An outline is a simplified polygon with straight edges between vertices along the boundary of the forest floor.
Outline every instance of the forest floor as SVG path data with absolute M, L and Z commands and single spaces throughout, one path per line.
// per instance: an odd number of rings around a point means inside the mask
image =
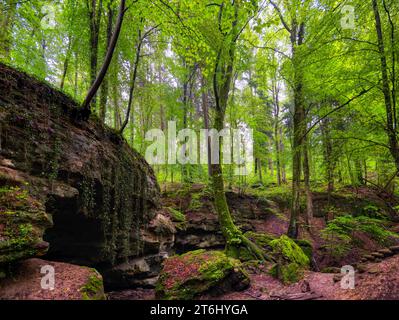
M 315 201 L 315 216 L 311 222 L 312 228 L 309 230 L 302 225 L 300 229 L 300 238 L 309 240 L 312 244 L 314 260 L 311 271 L 305 271 L 302 280 L 294 284 L 286 285 L 273 277 L 268 272 L 268 268 L 260 265 L 260 267 L 248 266 L 247 271 L 251 279 L 251 284 L 249 288 L 243 291 L 224 294 L 216 297 L 211 295 L 203 295 L 197 299 L 244 300 L 353 300 L 376 299 L 399 299 L 399 254 L 374 261 L 359 263 L 363 255 L 385 248 L 364 234 L 356 234 L 359 244 L 351 247 L 347 254 L 338 259 L 332 255 L 325 246 L 326 242 L 321 236 L 321 230 L 326 227 L 326 219 L 320 216 L 320 211 L 325 210 L 325 193 L 314 193 Z M 258 213 L 263 208 L 253 196 L 237 196 L 237 190 L 228 195 L 229 202 L 232 212 L 241 210 L 254 213 L 252 219 L 245 219 L 244 225 L 249 222 L 252 229 L 259 233 L 266 233 L 278 236 L 285 234 L 288 226 L 289 209 L 276 202 L 284 202 L 274 198 L 272 202 L 278 213 L 265 216 Z M 353 189 L 349 188 L 341 191 L 341 195 L 335 195 L 335 206 L 337 211 L 354 211 L 363 206 L 370 207 L 370 202 L 377 206 L 385 206 L 387 202 L 383 195 L 376 194 L 375 190 L 368 188 Z M 187 218 L 194 217 L 199 220 L 202 215 L 212 222 L 215 218 L 207 197 L 200 199 L 201 207 L 191 211 L 186 203 L 190 203 L 186 193 L 181 196 L 169 192 L 164 194 L 163 202 L 165 206 L 179 207 L 185 213 Z M 150 300 L 155 299 L 155 289 L 140 288 L 109 293 L 108 298 L 112 300 L 135 300 L 139 299 Z M 356 265 L 355 282 L 355 289 L 341 289 L 341 279 L 340 266 L 349 265 Z M 189 193 L 193 199 L 193 194 L 201 190 L 201 186 L 194 186 Z M 399 224 L 395 222 L 390 224 L 390 229 L 398 232 Z M 340 197 L 345 193 L 348 198 Z
M 341 278 L 339 274 L 308 271 L 305 274 L 303 280 L 291 285 L 285 285 L 267 273 L 261 273 L 249 272 L 251 280 L 251 286 L 244 291 L 225 294 L 217 297 L 218 300 L 364 300 L 385 299 L 387 300 L 398 299 L 399 295 L 399 256 L 394 256 L 377 263 L 371 263 L 365 264 L 365 268 L 361 272 L 357 272 L 355 276 L 355 289 L 342 289 L 340 285 Z M 118 292 L 114 292 L 109 295 L 109 299 L 114 300 L 155 300 L 155 289 L 149 289 L 137 288 L 139 289 L 126 290 Z M 204 296 L 199 299 L 216 299 L 212 296 Z

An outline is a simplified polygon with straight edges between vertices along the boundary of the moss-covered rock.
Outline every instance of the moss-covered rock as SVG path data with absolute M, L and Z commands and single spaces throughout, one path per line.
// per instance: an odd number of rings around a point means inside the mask
M 170 215 L 171 219 L 175 224 L 176 229 L 179 230 L 185 230 L 187 225 L 186 216 L 180 211 L 170 207 L 167 208 L 167 209 Z
M 279 239 L 276 239 L 270 242 L 272 249 L 272 253 L 275 258 L 277 262 L 275 266 L 270 271 L 272 275 L 278 278 L 285 283 L 290 283 L 298 281 L 301 278 L 303 270 L 309 267 L 309 259 L 302 249 L 293 240 L 283 234 Z
M 89 269 L 91 273 L 87 280 L 87 283 L 79 289 L 80 292 L 83 300 L 105 300 L 106 298 L 104 292 L 104 288 L 102 276 L 94 269 Z
M 310 261 L 312 261 L 313 257 L 313 247 L 310 241 L 305 239 L 296 239 L 295 242 L 303 251 Z
M 25 259 L 45 254 L 48 248 L 48 243 L 44 242 L 42 238 L 45 229 L 52 225 L 51 219 L 45 212 L 44 206 L 38 201 L 30 196 L 27 190 L 19 186 L 15 186 L 3 185 L 0 189 L 0 265 L 11 263 L 18 260 Z
M 237 290 L 243 289 L 249 285 L 249 280 L 248 276 L 243 270 L 239 261 L 228 257 L 221 251 L 214 251 L 196 250 L 180 255 L 173 256 L 164 262 L 163 269 L 156 287 L 157 296 L 162 299 L 179 300 L 188 300 L 208 291 L 215 287 Z

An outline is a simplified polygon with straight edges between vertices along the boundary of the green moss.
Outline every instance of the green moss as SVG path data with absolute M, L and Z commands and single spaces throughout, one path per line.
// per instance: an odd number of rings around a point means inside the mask
M 302 250 L 308 258 L 311 261 L 313 257 L 313 249 L 312 245 L 310 241 L 305 239 L 296 239 L 295 242 Z
M 188 208 L 190 210 L 194 211 L 200 209 L 202 206 L 201 197 L 202 199 L 202 193 L 195 193 L 191 194 L 191 199 L 190 204 Z
M 166 209 L 169 211 L 171 218 L 172 221 L 175 222 L 175 227 L 179 230 L 185 230 L 187 225 L 187 223 L 185 215 L 181 212 L 173 208 L 169 207 Z
M 337 257 L 341 257 L 348 253 L 350 248 L 359 244 L 359 239 L 356 235 L 356 232 L 362 232 L 382 245 L 388 245 L 392 243 L 392 239 L 399 237 L 396 233 L 387 230 L 387 226 L 386 221 L 377 219 L 370 218 L 365 216 L 354 217 L 350 215 L 344 215 L 336 218 L 328 222 L 327 227 L 321 231 L 321 236 L 326 242 L 325 246 L 329 252 L 331 256 Z
M 277 262 L 275 266 L 271 269 L 270 273 L 275 277 L 279 278 L 282 282 L 286 283 L 290 283 L 298 281 L 302 276 L 303 270 L 309 267 L 309 259 L 300 247 L 291 239 L 285 235 L 283 235 L 278 239 L 276 239 L 270 242 L 273 251 L 272 252 Z
M 105 300 L 105 297 L 103 283 L 102 279 L 99 275 L 96 270 L 92 269 L 93 274 L 89 277 L 88 282 L 79 290 L 81 293 L 83 301 L 84 300 Z
M 170 258 L 165 261 L 156 289 L 159 298 L 171 300 L 186 300 L 195 298 L 199 294 L 204 292 L 218 285 L 232 272 L 237 272 L 244 280 L 249 281 L 247 274 L 242 269 L 239 261 L 229 257 L 221 251 L 213 251 L 198 250 L 179 255 Z
M 36 249 L 36 244 L 42 241 L 42 236 L 43 230 L 52 224 L 45 212 L 41 203 L 31 197 L 28 191 L 21 187 L 9 186 L 4 186 L 0 188 L 0 223 L 3 227 L 0 236 L 0 264 L 3 264 L 44 254 L 43 249 Z
M 269 249 L 270 247 L 270 242 L 276 238 L 275 236 L 265 233 L 258 233 L 251 231 L 249 231 L 245 233 L 245 236 L 250 240 L 256 243 L 260 247 Z
M 186 220 L 186 219 L 185 215 L 181 212 L 177 210 L 170 207 L 167 208 L 171 216 L 173 221 L 180 222 L 185 222 Z

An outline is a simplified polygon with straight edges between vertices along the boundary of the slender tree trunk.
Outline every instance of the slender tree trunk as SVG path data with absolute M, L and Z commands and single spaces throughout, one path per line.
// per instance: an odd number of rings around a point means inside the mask
M 304 142 L 303 150 L 304 154 L 303 163 L 304 179 L 306 198 L 306 218 L 308 226 L 310 227 L 313 216 L 313 200 L 310 183 L 310 175 L 309 156 L 309 152 L 308 137 L 306 136 L 305 135 Z
M 19 2 L 12 0 L 7 0 L 0 3 L 0 11 L 2 12 L 0 15 L 0 58 L 1 58 L 7 61 L 10 57 L 10 52 L 12 40 L 11 33 L 15 15 L 16 11 L 17 3 Z
M 60 85 L 60 89 L 63 90 L 68 69 L 70 57 L 71 54 L 72 40 L 70 36 L 68 36 L 68 45 L 66 54 L 63 67 L 63 73 L 61 79 Z
M 99 3 L 97 5 L 97 0 L 86 0 L 88 11 L 89 17 L 90 39 L 90 88 L 94 83 L 96 78 L 98 65 L 98 49 L 100 28 L 101 24 L 102 6 L 102 0 L 99 0 Z M 95 110 L 96 104 L 96 99 L 94 96 L 91 102 Z
M 331 195 L 334 190 L 334 169 L 333 152 L 333 148 L 331 139 L 330 134 L 329 121 L 328 117 L 321 122 L 320 128 L 322 132 L 324 149 L 324 158 L 326 169 L 326 177 L 328 185 L 327 189 L 328 199 L 328 203 L 331 204 Z
M 138 71 L 138 68 L 140 60 L 141 51 L 143 38 L 142 37 L 141 30 L 139 27 L 138 32 L 138 38 L 137 42 L 135 60 L 133 64 L 133 71 L 131 77 L 131 81 L 129 93 L 129 98 L 126 117 L 121 127 L 120 132 L 122 135 L 124 130 L 128 123 L 132 107 L 134 96 L 134 94 L 136 83 Z
M 285 148 L 283 138 L 283 130 L 281 126 L 280 125 L 279 132 L 279 138 L 280 140 L 279 145 L 280 161 L 282 162 L 281 167 L 281 175 L 282 183 L 285 184 L 287 183 L 286 170 L 286 166 L 285 162 L 282 158 L 284 151 Z
M 273 85 L 272 93 L 273 91 L 274 109 L 274 140 L 275 144 L 276 160 L 276 173 L 277 183 L 280 187 L 282 181 L 281 174 L 281 168 L 280 147 L 279 127 L 280 115 L 279 94 L 277 85 L 275 82 Z
M 107 108 L 107 104 L 109 87 L 109 83 L 108 76 L 105 76 L 105 77 L 101 86 L 100 107 L 100 112 L 99 116 L 103 124 L 105 122 Z M 112 36 L 112 29 L 114 17 L 114 11 L 112 8 L 112 0 L 108 5 L 108 15 L 107 30 L 106 45 L 106 49 L 108 50 L 111 42 Z
M 209 117 L 208 94 L 206 87 L 205 80 L 203 76 L 201 76 L 201 81 L 202 97 L 201 95 L 202 101 L 202 105 L 205 129 L 210 129 Z M 208 137 L 207 140 L 207 153 L 208 171 L 208 175 L 210 178 L 211 172 L 211 144 L 210 137 Z
M 74 78 L 74 98 L 77 99 L 78 91 L 78 65 L 79 67 L 78 60 L 78 53 L 76 50 L 74 53 L 74 73 L 75 71 Z
M 217 213 L 222 233 L 226 241 L 226 254 L 233 257 L 239 257 L 240 248 L 243 247 L 250 251 L 256 257 L 262 260 L 269 259 L 260 248 L 246 238 L 234 223 L 228 206 L 224 189 L 224 181 L 221 163 L 212 164 L 211 169 L 211 177 L 215 208 Z M 216 58 L 216 63 L 213 75 L 213 86 L 216 104 L 215 109 L 215 116 L 214 123 L 215 129 L 219 131 L 224 128 L 224 122 L 231 84 L 233 77 L 233 71 L 236 42 L 237 39 L 235 35 L 237 31 L 238 11 L 238 4 L 234 2 L 232 3 L 235 18 L 232 22 L 232 30 L 233 40 L 229 39 L 229 44 L 225 46 L 226 37 L 221 43 L 219 51 Z M 223 14 L 224 5 L 221 4 L 219 14 L 219 26 L 221 29 L 221 18 Z M 219 153 L 220 151 L 221 142 L 219 139 Z
M 298 29 L 295 21 L 293 21 L 291 29 L 292 57 L 294 68 L 294 111 L 293 124 L 294 128 L 293 139 L 293 154 L 292 197 L 291 213 L 288 231 L 288 235 L 292 238 L 298 238 L 298 217 L 300 213 L 300 200 L 301 178 L 301 173 L 302 161 L 301 156 L 303 152 L 303 140 L 306 129 L 303 90 L 303 73 L 300 58 L 297 52 L 297 47 L 302 45 L 304 29 L 303 23 Z
M 397 170 L 399 170 L 399 150 L 397 138 L 396 125 L 396 111 L 393 107 L 393 103 L 391 95 L 388 74 L 388 70 L 387 61 L 385 53 L 385 49 L 384 40 L 377 0 L 372 0 L 373 10 L 374 13 L 376 30 L 378 42 L 378 46 L 380 58 L 382 81 L 382 89 L 384 97 L 385 103 L 387 127 L 386 130 L 388 137 L 390 149 L 391 154 L 395 162 Z
M 90 113 L 90 105 L 92 100 L 95 96 L 105 76 L 112 59 L 113 54 L 117 43 L 122 26 L 124 15 L 126 10 L 125 9 L 126 0 L 121 0 L 119 11 L 114 33 L 113 33 L 108 50 L 107 51 L 103 64 L 100 70 L 91 87 L 88 92 L 84 102 L 82 108 Z M 94 2 L 97 0 L 91 0 Z
M 257 166 L 258 164 L 258 173 L 259 181 L 262 185 L 263 184 L 262 169 L 262 163 L 261 159 L 258 159 Z

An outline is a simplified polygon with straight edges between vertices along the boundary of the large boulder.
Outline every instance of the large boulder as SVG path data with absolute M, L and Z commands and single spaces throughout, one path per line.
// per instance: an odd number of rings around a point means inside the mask
M 84 265 L 95 266 L 109 270 L 113 266 L 148 255 L 153 256 L 169 250 L 173 240 L 174 229 L 169 227 L 168 218 L 159 218 L 159 188 L 153 171 L 141 155 L 132 149 L 117 133 L 105 127 L 93 117 L 87 121 L 80 120 L 79 106 L 64 94 L 22 73 L 0 64 L 0 175 L 12 172 L 15 181 L 19 179 L 27 193 L 27 202 L 38 201 L 26 210 L 15 210 L 18 214 L 1 214 L 0 227 L 17 224 L 33 226 L 15 236 L 32 232 L 32 239 L 23 244 L 33 248 L 42 241 L 41 236 L 49 225 L 47 216 L 52 217 L 53 226 L 46 231 L 42 239 L 51 244 L 47 258 Z M 19 259 L 37 255 L 34 251 L 22 254 L 17 242 L 11 242 L 3 233 L 0 237 L 0 261 L 10 261 L 11 255 Z M 0 187 L 9 188 L 10 183 L 0 178 Z M 44 243 L 38 247 L 43 252 Z M 155 220 L 158 226 L 151 227 Z M 4 212 L 11 211 L 6 206 Z
M 242 269 L 239 261 L 228 257 L 221 251 L 213 251 L 197 250 L 174 256 L 164 261 L 163 268 L 156 288 L 157 296 L 162 299 L 179 300 L 187 300 L 192 299 L 202 294 L 207 293 L 215 289 L 220 293 L 232 290 L 243 290 L 249 286 L 250 281 L 244 270 Z

